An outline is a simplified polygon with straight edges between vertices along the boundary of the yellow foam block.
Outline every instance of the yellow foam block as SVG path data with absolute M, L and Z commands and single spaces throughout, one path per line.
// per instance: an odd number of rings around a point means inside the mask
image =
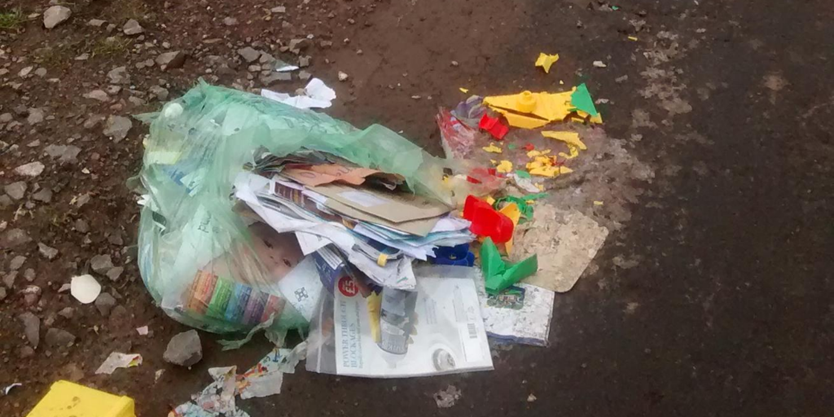
M 135 417 L 134 400 L 125 396 L 118 396 L 66 381 L 57 381 L 51 387 L 49 391 L 26 417 Z

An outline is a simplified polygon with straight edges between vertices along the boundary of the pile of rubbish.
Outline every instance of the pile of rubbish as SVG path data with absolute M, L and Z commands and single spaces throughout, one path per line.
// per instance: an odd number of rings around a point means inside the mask
M 145 285 L 166 314 L 185 324 L 214 333 L 241 334 L 263 329 L 269 339 L 282 348 L 288 330 L 297 330 L 306 340 L 291 351 L 282 349 L 272 361 L 277 372 L 289 372 L 302 357 L 309 371 L 364 377 L 409 377 L 493 369 L 490 341 L 547 345 L 555 293 L 570 290 L 604 241 L 608 231 L 579 212 L 562 212 L 546 202 L 547 180 L 570 173 L 569 162 L 587 148 L 576 132 L 566 128 L 570 123 L 595 124 L 603 122 L 584 84 L 564 92 L 471 97 L 450 111 L 441 109 L 437 117 L 446 158 L 434 157 L 396 133 L 377 124 L 361 130 L 308 108 L 327 106 L 334 97 L 319 79 L 313 81 L 306 96 L 292 97 L 269 92 L 261 96 L 200 83 L 186 95 L 165 105 L 159 113 L 142 116 L 151 125 L 139 178 L 142 208 L 139 241 L 139 266 Z M 218 386 L 224 385 L 235 370 L 214 368 Z M 510 138 L 518 132 L 536 136 L 537 145 Z M 539 61 L 547 71 L 557 57 L 544 55 Z M 578 229 L 592 233 L 577 246 L 575 241 Z M 555 123 L 565 129 L 535 131 Z M 240 341 L 226 343 L 227 349 L 241 345 Z

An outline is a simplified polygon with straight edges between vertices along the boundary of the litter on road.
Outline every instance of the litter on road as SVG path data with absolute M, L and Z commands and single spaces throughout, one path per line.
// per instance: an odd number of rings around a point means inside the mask
M 309 371 L 337 375 L 379 378 L 423 376 L 494 369 L 488 340 L 546 346 L 557 293 L 572 288 L 605 240 L 609 231 L 582 213 L 554 208 L 546 190 L 590 149 L 578 124 L 590 127 L 603 122 L 585 83 L 565 91 L 469 97 L 449 111 L 441 108 L 436 118 L 446 158 L 437 158 L 380 124 L 361 129 L 309 109 L 330 107 L 336 92 L 314 77 L 299 96 L 263 90 L 260 96 L 200 83 L 184 96 L 165 105 L 160 112 L 139 117 L 150 124 L 141 174 L 140 200 L 139 267 L 146 287 L 165 313 L 188 326 L 237 338 L 220 342 L 227 349 L 237 348 L 261 330 L 277 348 L 240 376 L 235 367 L 208 369 L 215 381 L 191 400 L 172 411 L 171 416 L 247 415 L 235 407 L 235 397 L 248 398 L 280 394 L 284 376 L 303 358 Z M 200 336 L 194 330 L 173 337 L 164 357 L 166 361 L 189 367 L 201 359 Z M 80 302 L 92 302 L 97 294 L 92 276 L 81 276 L 71 291 Z M 115 353 L 99 368 L 105 372 L 135 364 L 135 358 Z M 284 345 L 288 331 L 297 331 L 307 339 L 290 351 Z M 542 54 L 535 64 L 548 73 L 559 56 Z M 455 393 L 442 404 L 454 404 Z

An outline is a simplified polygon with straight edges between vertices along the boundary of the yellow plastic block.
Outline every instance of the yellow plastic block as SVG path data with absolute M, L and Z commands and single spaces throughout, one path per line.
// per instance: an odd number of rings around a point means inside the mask
M 577 132 L 561 131 L 542 131 L 541 134 L 545 137 L 562 141 L 570 145 L 576 146 L 581 150 L 586 150 L 587 148 L 585 144 L 579 139 L 579 135 Z
M 50 390 L 26 417 L 135 417 L 134 400 L 125 396 L 117 396 L 66 381 L 57 381 L 51 386 Z
M 522 113 L 532 114 L 548 121 L 563 120 L 571 111 L 571 96 L 574 91 L 570 91 L 559 93 L 533 93 L 527 91 L 517 94 L 485 97 L 483 102 L 490 106 Z

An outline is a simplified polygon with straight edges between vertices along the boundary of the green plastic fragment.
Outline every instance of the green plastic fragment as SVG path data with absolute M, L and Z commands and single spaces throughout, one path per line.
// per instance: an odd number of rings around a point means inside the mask
M 520 211 L 522 220 L 528 220 L 532 219 L 533 213 L 533 207 L 526 201 L 536 200 L 547 196 L 547 193 L 539 193 L 535 194 L 532 194 L 521 197 L 508 196 L 497 199 L 493 205 L 496 210 L 500 209 L 503 202 L 516 203 Z
M 508 144 L 507 147 L 510 150 L 515 150 L 517 146 L 514 144 Z
M 515 173 L 518 177 L 523 178 L 531 178 L 531 176 L 529 173 L 529 172 L 522 170 L 516 170 Z
M 490 294 L 496 294 L 525 278 L 535 274 L 538 268 L 537 255 L 533 255 L 518 263 L 514 264 L 507 262 L 502 259 L 497 247 L 489 237 L 483 243 L 481 247 L 480 254 L 481 266 L 485 281 L 485 285 L 486 291 Z
M 571 105 L 577 109 L 586 112 L 592 116 L 596 116 L 599 114 L 595 106 L 592 98 L 585 83 L 582 83 L 576 87 L 576 91 L 571 96 Z

